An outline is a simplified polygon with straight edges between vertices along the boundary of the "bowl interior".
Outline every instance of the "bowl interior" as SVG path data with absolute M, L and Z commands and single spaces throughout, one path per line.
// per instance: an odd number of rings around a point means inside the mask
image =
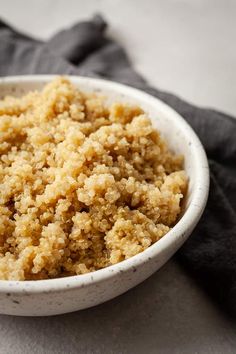
M 179 114 L 161 101 L 136 89 L 116 83 L 104 80 L 81 77 L 70 77 L 70 80 L 79 88 L 84 91 L 96 92 L 106 96 L 110 102 L 115 101 L 137 104 L 148 114 L 152 121 L 154 126 L 159 130 L 168 143 L 170 149 L 184 156 L 184 167 L 189 178 L 189 185 L 183 215 L 177 224 L 163 238 L 143 252 L 129 259 L 110 267 L 99 270 L 95 272 L 77 276 L 70 277 L 70 284 L 76 287 L 81 283 L 85 281 L 89 283 L 110 277 L 113 271 L 116 272 L 123 271 L 142 264 L 153 257 L 162 256 L 161 264 L 165 263 L 170 257 L 183 243 L 187 238 L 197 223 L 204 209 L 208 195 L 209 183 L 209 172 L 207 159 L 203 148 L 198 138 L 191 128 Z M 0 79 L 0 98 L 7 95 L 20 96 L 32 90 L 40 89 L 48 82 L 52 80 L 55 76 L 48 75 L 44 76 L 21 76 Z M 42 280 L 35 282 L 22 282 L 22 289 L 26 286 L 30 286 L 30 290 L 40 291 L 43 289 L 51 289 L 52 285 L 64 290 L 66 278 L 58 278 L 60 279 Z M 19 283 L 14 281 L 6 282 L 0 280 L 0 291 L 6 291 L 5 283 L 9 283 L 17 292 L 19 288 Z
M 76 77 L 70 79 L 74 84 L 83 91 L 99 93 L 106 96 L 108 103 L 117 102 L 121 102 L 139 105 L 144 111 L 148 113 L 149 117 L 152 121 L 154 127 L 159 130 L 167 142 L 171 150 L 184 156 L 184 167 L 189 178 L 188 192 L 185 201 L 184 210 L 188 208 L 193 198 L 193 192 L 198 182 L 197 179 L 198 160 L 196 158 L 196 144 L 199 144 L 199 150 L 201 147 L 199 141 L 192 142 L 192 131 L 179 115 L 166 105 L 157 99 L 150 100 L 150 97 L 134 89 L 134 91 L 128 87 L 103 80 Z M 0 99 L 7 95 L 11 95 L 19 97 L 33 90 L 39 90 L 43 88 L 45 84 L 51 80 L 54 76 L 36 76 L 34 77 L 18 77 L 17 79 L 11 78 L 0 81 Z

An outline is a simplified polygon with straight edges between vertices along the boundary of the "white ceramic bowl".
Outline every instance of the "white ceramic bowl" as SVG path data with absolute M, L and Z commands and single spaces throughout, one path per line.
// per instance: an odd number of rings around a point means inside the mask
M 203 148 L 198 138 L 194 132 L 181 116 L 168 106 L 159 100 L 147 94 L 133 88 L 109 81 L 80 77 L 70 77 L 71 81 L 77 86 L 86 91 L 100 91 L 111 99 L 139 104 L 144 110 L 150 114 L 154 126 L 159 129 L 171 148 L 175 151 L 184 155 L 185 159 L 185 169 L 189 177 L 189 186 L 185 211 L 178 223 L 160 240 L 143 252 L 118 264 L 88 274 L 56 279 L 32 281 L 0 281 L 0 313 L 13 315 L 36 316 L 52 315 L 75 311 L 96 305 L 118 296 L 143 281 L 162 266 L 179 248 L 186 240 L 196 225 L 204 209 L 207 200 L 209 185 L 209 172 L 207 159 Z M 39 89 L 54 77 L 52 76 L 21 76 L 0 79 L 0 97 L 7 94 L 20 95 L 34 89 Z

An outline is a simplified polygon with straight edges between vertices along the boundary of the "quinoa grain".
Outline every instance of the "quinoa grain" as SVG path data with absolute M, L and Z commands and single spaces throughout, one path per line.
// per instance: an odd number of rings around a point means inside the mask
M 46 85 L 42 92 L 31 92 L 21 98 L 7 97 L 0 102 L 0 279 L 11 280 L 34 280 L 81 274 L 99 269 L 124 260 L 141 252 L 164 236 L 176 222 L 181 210 L 181 200 L 186 192 L 187 180 L 183 167 L 183 158 L 171 153 L 157 130 L 153 128 L 150 120 L 140 108 L 118 103 L 108 107 L 99 95 L 86 94 L 77 90 L 66 78 L 58 78 Z

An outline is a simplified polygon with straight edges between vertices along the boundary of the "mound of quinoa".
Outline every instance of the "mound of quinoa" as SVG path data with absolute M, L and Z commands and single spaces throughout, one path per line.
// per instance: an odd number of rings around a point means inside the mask
M 170 152 L 166 144 L 152 125 L 150 120 L 140 108 L 118 103 L 108 106 L 101 96 L 82 92 L 74 87 L 68 79 L 59 77 L 52 81 L 40 92 L 31 92 L 21 98 L 5 97 L 0 103 L 0 279 L 11 280 L 31 280 L 52 278 L 80 274 L 100 269 L 119 262 L 140 253 L 164 236 L 176 222 L 181 209 L 181 200 L 186 192 L 187 180 L 183 167 L 183 158 Z

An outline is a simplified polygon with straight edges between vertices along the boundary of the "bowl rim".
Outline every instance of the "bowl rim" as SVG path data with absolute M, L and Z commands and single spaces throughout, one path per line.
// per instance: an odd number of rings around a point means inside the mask
M 153 106 L 158 105 L 159 109 L 163 110 L 171 119 L 175 119 L 176 123 L 185 134 L 187 134 L 191 142 L 192 153 L 195 159 L 196 173 L 196 185 L 193 191 L 192 200 L 188 208 L 176 225 L 163 237 L 144 251 L 126 260 L 99 270 L 84 274 L 52 279 L 19 281 L 15 280 L 0 280 L 0 293 L 5 293 L 10 292 L 16 294 L 24 292 L 30 293 L 57 292 L 83 287 L 104 281 L 120 273 L 124 273 L 131 270 L 135 270 L 139 266 L 155 257 L 171 247 L 175 243 L 180 246 L 188 237 L 198 222 L 204 210 L 207 201 L 209 190 L 209 168 L 206 154 L 201 142 L 195 132 L 180 114 L 161 100 L 136 88 L 116 82 L 103 79 L 80 76 L 62 75 L 69 78 L 75 84 L 87 84 L 92 87 L 97 87 L 102 90 L 122 92 L 124 96 L 132 97 Z M 61 75 L 20 75 L 0 78 L 0 87 L 9 84 L 40 83 L 44 84 Z

